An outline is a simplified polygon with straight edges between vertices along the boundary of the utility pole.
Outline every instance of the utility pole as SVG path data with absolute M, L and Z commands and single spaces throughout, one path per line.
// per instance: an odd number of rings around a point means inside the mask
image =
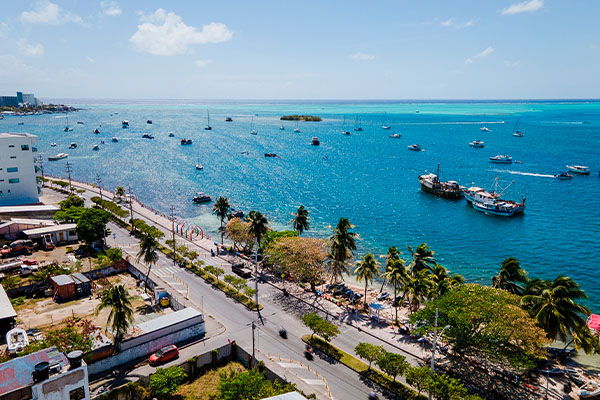
M 38 158 L 38 165 L 39 163 L 42 179 L 44 179 L 43 161 L 43 157 L 40 155 Z
M 66 165 L 66 170 L 68 174 L 69 184 L 69 190 L 72 194 L 72 188 L 71 171 L 71 165 L 67 160 Z
M 434 338 L 432 350 L 431 366 L 431 370 L 430 373 L 432 378 L 434 377 L 435 367 L 435 351 L 437 346 L 438 332 L 437 334 L 438 323 L 438 319 L 439 309 L 436 308 L 435 320 L 434 329 Z M 446 325 L 442 330 L 440 333 L 440 337 L 446 329 L 450 327 L 450 325 Z M 431 400 L 432 399 L 431 394 L 430 392 L 429 394 L 429 399 Z
M 174 206 L 171 206 L 170 209 L 171 213 L 172 229 L 173 250 L 173 264 L 175 267 L 176 263 L 176 245 L 174 221 Z
M 128 187 L 129 197 L 129 201 L 130 215 L 131 229 L 131 233 L 133 234 L 135 230 L 133 222 L 133 211 L 132 207 L 133 201 L 133 195 L 132 191 L 131 186 Z
M 260 317 L 260 311 L 258 297 L 259 299 L 258 292 L 258 283 L 259 277 L 257 261 L 258 253 L 258 244 L 256 236 L 255 238 L 255 258 L 254 256 L 255 272 L 256 276 L 255 281 L 255 296 L 256 308 L 258 316 Z
M 255 330 L 256 328 L 255 321 L 253 321 L 251 322 L 252 334 L 252 358 L 250 362 L 250 367 L 252 367 L 253 362 L 254 364 L 255 356 Z
M 101 178 L 99 174 L 96 174 L 96 182 L 99 189 L 99 191 L 101 202 L 102 203 L 103 196 L 102 195 Z

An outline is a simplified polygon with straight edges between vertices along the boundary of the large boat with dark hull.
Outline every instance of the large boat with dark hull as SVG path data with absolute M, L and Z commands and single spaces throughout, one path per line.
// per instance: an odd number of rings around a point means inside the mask
M 425 192 L 433 194 L 440 197 L 455 199 L 460 199 L 462 196 L 462 192 L 460 187 L 456 181 L 441 181 L 439 178 L 439 163 L 438 165 L 437 174 L 431 173 L 419 176 L 419 180 L 421 185 L 421 189 Z

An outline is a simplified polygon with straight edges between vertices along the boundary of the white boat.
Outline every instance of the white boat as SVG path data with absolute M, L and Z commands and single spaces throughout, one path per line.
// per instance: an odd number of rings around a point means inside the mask
M 491 163 L 497 163 L 508 164 L 512 163 L 512 157 L 508 155 L 497 155 L 489 158 Z
M 74 130 L 69 126 L 68 115 L 66 118 L 66 124 L 63 130 L 64 132 L 68 132 Z
M 68 154 L 66 153 L 59 153 L 53 156 L 49 156 L 48 159 L 50 161 L 56 161 L 67 158 L 68 156 Z
M 210 125 L 210 119 L 209 112 L 207 109 L 207 124 L 205 128 L 203 129 L 208 130 L 212 130 L 212 127 Z
M 253 120 L 254 116 L 252 116 L 251 123 L 251 129 L 250 134 L 253 135 L 257 135 L 257 131 L 254 129 L 253 128 Z
M 55 147 L 58 145 L 54 142 L 50 144 L 51 147 Z
M 73 142 L 69 145 L 69 149 L 73 149 L 77 148 L 77 144 L 74 142 Z
M 505 188 L 498 193 L 498 178 L 496 178 L 493 186 L 493 190 L 487 191 L 485 189 L 478 187 L 463 188 L 462 191 L 467 202 L 472 205 L 473 208 L 487 214 L 503 216 L 512 216 L 521 213 L 525 210 L 525 197 L 519 202 L 502 199 L 503 193 L 515 182 L 513 181 Z
M 299 133 L 300 131 L 300 129 L 298 127 L 298 121 L 296 121 L 295 127 L 293 131 L 296 133 Z
M 123 120 L 122 123 L 122 128 L 129 128 L 129 124 L 128 120 Z
M 112 137 L 111 140 L 113 142 L 118 142 L 119 141 L 117 137 Z
M 580 399 L 594 399 L 600 397 L 600 383 L 590 380 L 580 387 L 578 393 Z
M 579 174 L 585 175 L 589 175 L 590 173 L 589 167 L 585 166 L 577 165 L 566 165 L 566 168 L 570 171 Z
M 211 201 L 211 197 L 203 192 L 199 192 L 194 196 L 193 201 L 196 203 L 202 203 L 209 202 Z
M 489 128 L 488 128 L 484 126 L 480 128 L 480 131 L 488 132 L 490 131 Z
M 7 348 L 9 354 L 14 354 L 22 352 L 29 343 L 26 331 L 20 328 L 14 328 L 7 332 L 6 336 Z
M 285 128 L 282 124 L 279 129 L 281 130 L 285 130 Z
M 93 145 L 92 150 L 97 151 L 100 149 L 99 145 L 95 144 L 97 145 Z
M 518 127 L 519 121 L 519 117 L 515 126 L 515 133 L 514 131 L 513 136 L 518 137 L 524 137 L 524 133 L 519 130 Z
M 201 170 L 203 169 L 203 165 L 200 163 L 199 154 L 198 155 L 198 160 L 196 164 L 195 165 L 196 170 Z
M 401 134 L 397 133 L 395 133 L 388 136 L 391 138 L 397 138 L 397 139 L 401 138 Z
M 320 141 L 319 141 L 318 137 L 312 137 L 311 141 L 311 145 L 317 146 L 320 145 Z
M 477 148 L 483 148 L 485 147 L 485 143 L 483 141 L 475 140 L 471 142 L 468 144 L 472 147 Z
M 408 149 L 414 151 L 420 151 L 422 150 L 420 145 L 418 144 L 412 144 L 408 146 Z
M 391 126 L 386 125 L 385 122 L 386 117 L 387 113 L 384 113 L 384 118 L 382 124 L 382 129 L 386 130 L 390 130 L 391 128 Z

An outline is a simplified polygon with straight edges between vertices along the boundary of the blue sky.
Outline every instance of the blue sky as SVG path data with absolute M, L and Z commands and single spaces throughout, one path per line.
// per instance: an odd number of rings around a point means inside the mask
M 3 4 L 0 16 L 0 94 L 11 94 L 19 89 L 46 98 L 270 99 L 449 99 L 598 98 L 600 91 L 600 3 L 596 0 L 560 1 L 556 0 L 432 1 L 423 2 L 310 0 L 301 2 L 279 1 L 127 1 L 28 0 Z

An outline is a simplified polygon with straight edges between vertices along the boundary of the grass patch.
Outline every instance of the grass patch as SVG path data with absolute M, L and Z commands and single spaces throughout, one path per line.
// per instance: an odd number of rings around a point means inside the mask
M 376 383 L 382 387 L 398 395 L 403 399 L 410 400 L 425 400 L 426 396 L 420 396 L 411 388 L 398 381 L 394 381 L 389 377 L 381 372 L 373 368 L 369 369 L 367 364 L 318 337 L 307 335 L 303 335 L 302 340 L 322 352 L 338 361 L 357 372 L 362 376 Z
M 181 385 L 176 394 L 177 395 L 186 400 L 212 400 L 217 398 L 218 394 L 218 385 L 221 379 L 221 374 L 225 373 L 229 374 L 230 370 L 237 373 L 245 372 L 245 368 L 240 363 L 232 362 L 222 367 L 215 370 L 210 370 L 190 383 Z

